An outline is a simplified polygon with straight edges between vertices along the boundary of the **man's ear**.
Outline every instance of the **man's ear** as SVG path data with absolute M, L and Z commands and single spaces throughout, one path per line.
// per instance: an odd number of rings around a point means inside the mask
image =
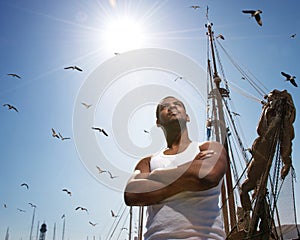
M 157 127 L 161 127 L 161 125 L 159 119 L 157 119 L 156 122 Z
M 187 122 L 190 122 L 190 118 L 188 114 L 186 114 L 187 120 Z

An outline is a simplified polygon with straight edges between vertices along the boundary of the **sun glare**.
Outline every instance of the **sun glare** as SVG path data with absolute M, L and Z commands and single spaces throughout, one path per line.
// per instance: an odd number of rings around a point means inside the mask
M 144 35 L 142 27 L 138 23 L 132 19 L 126 18 L 120 18 L 115 20 L 110 21 L 107 25 L 104 32 L 103 39 L 106 46 L 105 47 L 106 49 L 115 53 L 119 53 L 124 52 L 130 50 L 141 48 L 144 42 Z

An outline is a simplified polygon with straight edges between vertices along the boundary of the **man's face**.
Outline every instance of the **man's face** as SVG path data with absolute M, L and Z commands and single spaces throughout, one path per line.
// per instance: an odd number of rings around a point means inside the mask
M 157 123 L 159 125 L 165 126 L 173 122 L 185 122 L 189 121 L 189 117 L 186 113 L 185 107 L 181 101 L 173 97 L 169 97 L 167 98 L 162 100 L 159 104 L 159 108 Z

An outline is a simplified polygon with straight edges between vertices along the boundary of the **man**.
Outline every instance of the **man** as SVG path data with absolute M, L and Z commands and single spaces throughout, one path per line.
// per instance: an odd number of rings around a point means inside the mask
M 137 164 L 134 174 L 128 182 L 125 191 L 124 196 L 126 204 L 130 206 L 147 206 L 147 212 L 148 216 L 146 224 L 147 231 L 144 235 L 146 240 L 160 240 L 183 239 L 193 240 L 204 239 L 225 239 L 225 235 L 218 205 L 221 185 L 227 166 L 226 152 L 221 144 L 214 142 L 208 142 L 200 143 L 191 141 L 188 135 L 187 123 L 190 119 L 182 102 L 174 97 L 168 96 L 159 103 L 156 110 L 157 126 L 162 128 L 164 132 L 167 145 L 167 148 L 151 156 L 144 158 Z

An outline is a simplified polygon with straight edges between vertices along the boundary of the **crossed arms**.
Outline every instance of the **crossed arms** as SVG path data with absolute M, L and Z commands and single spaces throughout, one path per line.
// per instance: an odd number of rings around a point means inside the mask
M 150 163 L 151 157 L 143 158 L 137 165 L 134 173 L 127 183 L 124 194 L 125 203 L 130 206 L 144 206 L 156 204 L 167 198 L 184 191 L 200 191 L 207 190 L 218 185 L 225 173 L 227 168 L 227 154 L 225 149 L 220 143 L 214 142 L 204 142 L 199 147 L 200 153 L 196 155 L 194 159 L 186 163 L 175 168 L 167 169 L 158 169 L 151 172 L 150 169 Z

